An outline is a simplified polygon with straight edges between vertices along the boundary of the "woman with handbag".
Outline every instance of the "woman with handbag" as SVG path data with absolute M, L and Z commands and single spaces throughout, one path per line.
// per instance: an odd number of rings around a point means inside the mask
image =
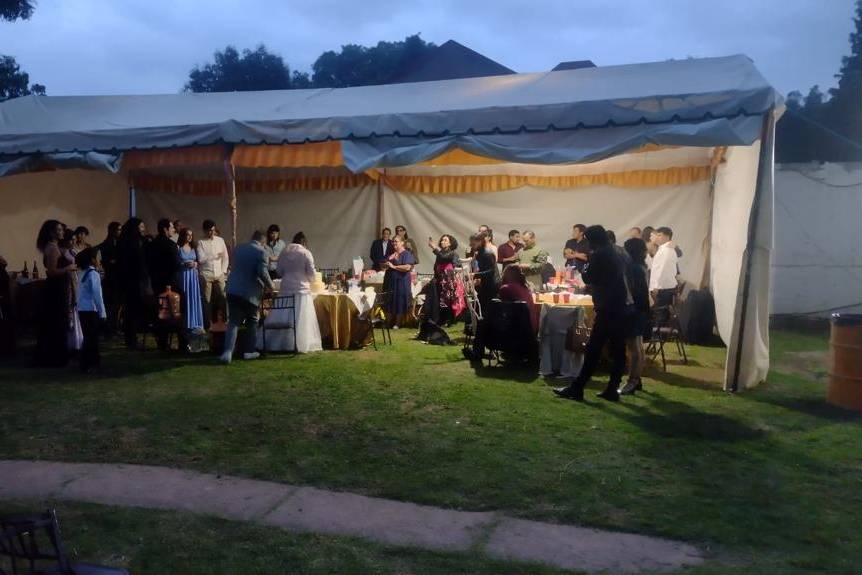
M 629 359 L 629 372 L 627 384 L 620 389 L 620 395 L 632 395 L 638 390 L 642 389 L 641 376 L 644 360 L 643 340 L 649 329 L 649 315 L 650 305 L 647 278 L 646 257 L 648 249 L 646 244 L 641 238 L 631 238 L 625 242 L 624 247 L 631 259 L 631 263 L 628 270 L 629 284 L 634 305 L 634 313 L 630 315 L 626 339 L 626 343 Z

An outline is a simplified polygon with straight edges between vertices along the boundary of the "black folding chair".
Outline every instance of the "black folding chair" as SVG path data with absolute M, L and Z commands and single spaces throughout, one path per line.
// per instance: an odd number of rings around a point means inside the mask
M 361 315 L 359 319 L 367 324 L 371 332 L 373 348 L 378 350 L 375 330 L 380 330 L 382 337 L 382 343 L 392 345 L 391 333 L 389 324 L 387 318 L 387 311 L 391 297 L 391 292 L 381 292 L 376 295 L 374 303 L 370 309 Z
M 654 362 L 660 355 L 663 371 L 667 371 L 667 364 L 665 352 L 665 343 L 673 343 L 676 347 L 677 353 L 682 357 L 683 363 L 687 365 L 687 356 L 682 336 L 682 332 L 679 320 L 673 305 L 653 306 L 650 311 L 651 326 L 645 351 L 645 355 Z
M 267 349 L 266 344 L 266 334 L 267 330 L 280 329 L 288 329 L 292 331 L 293 336 L 293 346 L 292 350 L 295 354 L 297 350 L 296 325 L 296 318 L 295 295 L 287 295 L 285 296 L 275 296 L 266 298 L 262 301 L 260 322 L 259 323 L 262 334 L 262 352 L 266 353 Z M 279 314 L 279 320 L 265 321 L 272 311 L 287 310 L 284 314 Z
M 62 541 L 56 512 L 52 509 L 37 517 L 0 517 L 0 575 L 129 575 L 126 569 L 70 561 Z

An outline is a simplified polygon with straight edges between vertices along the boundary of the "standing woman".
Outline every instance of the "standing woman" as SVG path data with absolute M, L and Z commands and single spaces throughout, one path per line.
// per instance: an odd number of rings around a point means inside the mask
M 69 352 L 76 352 L 81 350 L 83 342 L 83 333 L 77 311 L 78 274 L 76 272 L 67 274 L 65 284 L 66 299 L 68 300 L 67 307 L 69 315 L 66 329 Z M 76 257 L 77 253 L 74 248 L 74 235 L 70 229 L 64 225 L 64 237 L 58 243 L 61 255 L 57 266 L 65 269 L 71 267 L 76 269 Z
M 396 238 L 401 238 L 404 244 L 406 250 L 408 250 L 412 255 L 414 259 L 414 265 L 419 264 L 418 255 L 418 249 L 415 243 L 408 235 L 406 228 L 400 224 L 395 227 Z
M 431 319 L 439 325 L 450 324 L 459 316 L 466 306 L 463 286 L 455 280 L 454 268 L 459 262 L 459 257 L 457 253 L 458 243 L 454 237 L 448 234 L 443 234 L 435 247 L 430 237 L 428 243 L 436 257 L 434 267 L 434 283 L 437 300 L 436 310 L 430 310 L 432 315 Z M 434 317 L 435 311 L 439 311 L 438 317 Z
M 131 349 L 137 348 L 137 333 L 146 318 L 145 297 L 151 290 L 144 249 L 144 236 L 146 228 L 142 220 L 135 218 L 131 218 L 123 225 L 118 248 L 118 269 L 120 276 L 119 288 L 121 292 L 124 309 L 124 323 L 123 327 L 126 346 Z
M 411 273 L 416 261 L 414 255 L 406 249 L 404 239 L 396 235 L 394 242 L 395 252 L 384 262 L 383 266 L 386 271 L 384 279 L 385 290 L 389 295 L 385 310 L 391 315 L 389 322 L 397 328 L 400 319 L 410 311 L 413 297 L 411 287 L 412 282 Z
M 629 375 L 627 383 L 618 393 L 625 395 L 633 394 L 638 390 L 642 389 L 641 375 L 645 358 L 643 347 L 644 336 L 648 335 L 650 330 L 649 321 L 649 311 L 650 307 L 646 260 L 647 250 L 646 242 L 639 238 L 629 238 L 623 245 L 630 258 L 630 262 L 627 266 L 627 278 L 634 306 L 634 313 L 630 316 L 627 328 L 626 345 L 629 356 Z
M 201 297 L 196 247 L 194 243 L 192 230 L 184 227 L 179 233 L 177 243 L 179 250 L 180 264 L 179 279 L 177 283 L 182 293 L 182 298 L 184 325 L 188 335 L 202 332 L 204 327 L 202 302 Z
M 58 243 L 66 233 L 64 227 L 58 220 L 48 220 L 43 223 L 39 232 L 36 244 L 37 248 L 43 255 L 43 261 L 46 277 L 41 294 L 41 303 L 38 307 L 38 327 L 37 342 L 34 357 L 34 365 L 40 367 L 61 367 L 67 364 L 69 357 L 67 330 L 70 310 L 67 289 L 70 274 L 76 271 L 75 265 L 65 266 L 60 264 L 62 257 Z
M 106 238 L 98 247 L 100 254 L 104 277 L 102 282 L 103 296 L 108 318 L 108 331 L 112 336 L 119 328 L 117 321 L 117 316 L 120 303 L 118 262 L 118 253 L 119 239 L 122 227 L 119 222 L 113 221 L 108 225 Z

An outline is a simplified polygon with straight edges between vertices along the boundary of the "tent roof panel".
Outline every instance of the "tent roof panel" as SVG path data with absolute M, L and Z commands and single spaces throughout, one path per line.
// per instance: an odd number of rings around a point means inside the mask
M 0 103 L 0 154 L 174 147 L 217 143 L 282 143 L 397 135 L 433 135 L 533 131 L 700 120 L 715 117 L 762 114 L 777 103 L 778 96 L 746 56 L 740 55 L 716 58 L 694 59 L 527 74 L 335 89 L 124 96 L 29 96 Z

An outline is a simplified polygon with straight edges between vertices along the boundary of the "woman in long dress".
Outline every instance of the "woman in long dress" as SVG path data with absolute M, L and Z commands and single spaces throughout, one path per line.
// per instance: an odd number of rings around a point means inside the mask
M 67 341 L 70 352 L 76 352 L 81 350 L 83 343 L 83 333 L 77 311 L 77 295 L 79 278 L 76 269 L 76 257 L 79 252 L 74 248 L 74 236 L 71 230 L 66 228 L 64 232 L 64 237 L 59 243 L 61 255 L 57 265 L 62 268 L 74 270 L 66 275 L 65 290 L 68 302 L 67 306 L 68 310 Z
M 196 334 L 202 332 L 204 327 L 203 312 L 198 271 L 197 253 L 195 248 L 192 231 L 184 227 L 179 233 L 177 244 L 179 249 L 181 268 L 179 273 L 180 277 L 178 284 L 182 293 L 182 300 L 184 315 L 184 327 L 189 334 Z
M 75 265 L 67 266 L 61 265 L 62 255 L 58 244 L 65 232 L 64 226 L 58 220 L 48 220 L 43 223 L 37 238 L 37 248 L 43 255 L 43 264 L 46 274 L 46 279 L 41 291 L 38 309 L 38 326 L 37 341 L 33 362 L 36 367 L 61 367 L 67 365 L 69 358 L 69 350 L 67 334 L 70 316 L 69 299 L 67 288 L 70 273 L 74 273 L 76 269 Z
M 412 252 L 406 249 L 404 240 L 397 235 L 394 240 L 395 251 L 384 263 L 385 272 L 384 281 L 384 288 L 388 295 L 388 299 L 385 303 L 390 324 L 399 325 L 404 315 L 410 311 L 413 299 L 412 290 L 412 280 L 411 273 L 416 262 L 415 258 Z
M 457 319 L 466 306 L 463 286 L 455 280 L 454 268 L 459 262 L 459 257 L 457 253 L 458 243 L 454 237 L 448 234 L 443 234 L 440 238 L 436 247 L 429 237 L 429 245 L 436 257 L 434 267 L 434 278 L 433 282 L 436 299 L 436 310 L 429 310 L 432 315 L 431 319 L 440 326 L 445 323 L 449 324 Z M 436 311 L 438 317 L 433 317 Z
M 313 255 L 307 248 L 307 242 L 304 234 L 300 232 L 294 236 L 293 241 L 282 250 L 277 262 L 276 273 L 282 280 L 277 297 L 294 296 L 295 310 L 285 309 L 276 309 L 271 311 L 264 320 L 266 327 L 266 349 L 270 351 L 293 351 L 294 340 L 291 328 L 281 328 L 280 326 L 293 324 L 295 328 L 296 352 L 305 353 L 322 350 L 322 341 L 310 287 L 315 278 L 315 268 Z M 262 334 L 259 329 L 257 346 L 262 347 Z

